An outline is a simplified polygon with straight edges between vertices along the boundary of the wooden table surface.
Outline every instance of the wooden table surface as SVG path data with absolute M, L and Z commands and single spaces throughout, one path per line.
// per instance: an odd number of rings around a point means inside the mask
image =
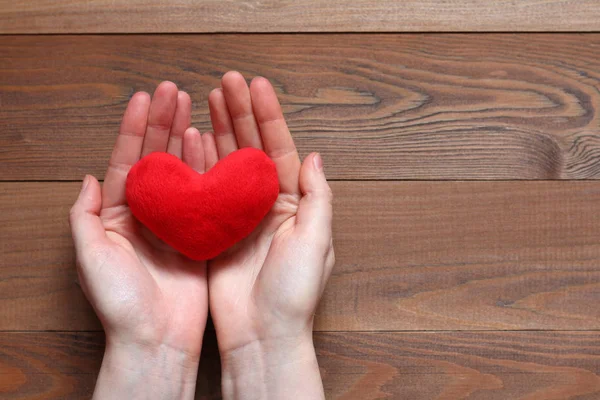
M 135 90 L 152 91 L 160 80 L 170 79 L 193 96 L 192 123 L 202 131 L 210 129 L 207 95 L 227 70 L 235 69 L 250 77 L 262 74 L 274 83 L 301 155 L 321 151 L 334 194 L 334 235 L 337 263 L 316 316 L 315 343 L 328 399 L 600 399 L 600 55 L 600 16 L 598 0 L 443 1 L 341 0 L 325 1 L 96 0 L 77 2 L 70 0 L 0 1 L 0 399 L 89 399 L 103 355 L 104 337 L 101 326 L 78 286 L 67 215 L 85 173 L 102 178 L 126 103 Z M 220 369 L 214 331 L 207 331 L 196 398 L 220 399 Z

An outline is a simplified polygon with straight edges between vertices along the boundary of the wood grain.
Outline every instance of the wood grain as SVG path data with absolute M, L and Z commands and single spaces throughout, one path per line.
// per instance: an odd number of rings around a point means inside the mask
M 127 1 L 95 0 L 83 2 L 68 0 L 25 0 L 17 2 L 0 0 L 0 33 L 100 33 L 219 32 L 347 32 L 498 31 L 600 31 L 600 9 L 596 0 L 520 0 L 516 1 L 440 0 L 344 0 L 322 1 L 252 0 L 243 2 L 231 0 L 181 0 L 174 2 L 163 0 L 141 0 Z
M 315 334 L 315 344 L 328 399 L 446 399 L 494 400 L 513 399 L 553 400 L 558 399 L 596 399 L 600 394 L 600 339 L 597 332 L 531 332 L 406 332 L 360 333 L 347 332 Z M 0 333 L 0 393 L 3 399 L 88 399 L 93 389 L 102 356 L 104 338 L 102 333 L 56 333 L 34 332 L 30 333 Z M 210 332 L 204 345 L 196 399 L 220 399 L 220 365 L 214 336 Z
M 334 237 L 337 263 L 316 316 L 316 329 L 320 331 L 435 330 L 600 329 L 600 187 L 597 181 L 547 181 L 517 182 L 332 182 L 335 199 Z M 0 184 L 0 330 L 99 330 L 100 326 L 77 284 L 67 215 L 80 183 L 4 183 Z
M 590 399 L 598 398 L 600 391 L 599 363 L 600 343 L 597 332 L 438 332 L 392 333 L 324 333 L 316 335 L 316 345 L 328 399 L 458 399 L 483 400 L 528 399 L 542 400 L 575 398 Z
M 152 91 L 159 80 L 172 79 L 194 99 L 193 124 L 203 130 L 210 129 L 206 98 L 209 91 L 219 85 L 219 77 L 229 69 L 238 69 L 248 76 L 265 75 L 276 85 L 292 132 L 302 155 L 318 150 L 323 154 L 329 179 L 597 179 L 600 175 L 600 117 L 600 34 L 366 35 L 286 35 L 4 36 L 0 42 L 0 123 L 4 129 L 0 139 L 0 180 L 78 180 L 87 172 L 102 178 L 127 100 L 137 90 Z

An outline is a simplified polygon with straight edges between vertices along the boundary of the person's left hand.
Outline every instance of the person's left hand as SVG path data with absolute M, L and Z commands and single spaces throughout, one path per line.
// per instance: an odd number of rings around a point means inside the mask
M 191 110 L 191 98 L 170 82 L 163 82 L 157 88 L 151 101 L 148 93 L 136 93 L 130 101 L 124 116 L 102 188 L 94 177 L 86 176 L 78 199 L 71 209 L 70 220 L 77 257 L 79 279 L 83 290 L 96 312 L 105 330 L 107 347 L 94 398 L 130 398 L 129 391 L 139 396 L 147 389 L 154 398 L 193 397 L 197 370 L 208 311 L 208 300 L 206 262 L 195 262 L 180 254 L 156 238 L 134 218 L 126 202 L 125 185 L 128 171 L 142 157 L 154 151 L 168 152 L 178 157 L 200 173 L 204 172 L 205 166 L 202 138 L 197 130 L 190 128 Z M 182 148 L 184 135 L 186 147 Z
M 216 331 L 221 359 L 224 399 L 287 398 L 311 400 L 325 398 L 312 338 L 313 322 L 316 309 L 335 262 L 332 238 L 332 193 L 326 179 L 320 154 L 312 153 L 301 162 L 274 88 L 266 78 L 254 78 L 249 87 L 241 73 L 230 71 L 223 76 L 220 87 L 209 94 L 209 106 L 215 135 L 206 134 L 205 158 L 209 167 L 238 149 L 249 147 L 264 150 L 276 166 L 280 190 L 278 197 L 270 211 L 250 235 L 209 262 L 208 278 L 210 297 L 210 309 Z

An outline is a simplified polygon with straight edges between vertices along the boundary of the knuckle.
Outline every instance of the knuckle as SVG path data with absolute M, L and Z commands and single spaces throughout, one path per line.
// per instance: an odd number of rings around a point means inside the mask
M 169 132 L 171 128 L 171 123 L 167 121 L 160 120 L 158 121 L 153 121 L 148 123 L 148 128 L 150 128 L 156 131 L 163 132 Z

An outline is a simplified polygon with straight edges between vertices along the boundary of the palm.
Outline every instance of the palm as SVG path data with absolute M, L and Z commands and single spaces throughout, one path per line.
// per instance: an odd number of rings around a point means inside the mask
M 103 315 L 99 309 L 100 317 L 110 321 L 126 321 L 129 330 L 138 333 L 146 326 L 153 330 L 153 335 L 160 335 L 163 343 L 171 342 L 174 347 L 182 343 L 194 344 L 188 351 L 200 353 L 200 342 L 196 339 L 202 335 L 206 313 L 206 263 L 192 261 L 182 256 L 160 241 L 136 221 L 127 207 L 119 209 L 103 209 L 101 215 L 109 239 L 113 245 L 113 262 L 103 271 L 107 274 L 106 279 L 114 280 L 117 274 L 121 275 L 119 289 L 123 288 L 123 293 L 113 293 L 120 299 L 131 300 L 118 302 L 118 307 L 105 307 L 106 312 L 112 315 Z M 163 337 L 168 333 L 172 337 Z M 120 272 L 124 267 L 126 271 Z
M 261 324 L 270 317 L 266 314 L 258 311 L 257 304 L 279 299 L 278 295 L 274 297 L 264 296 L 269 291 L 278 292 L 277 281 L 285 281 L 285 276 L 276 276 L 285 271 L 278 268 L 273 268 L 276 260 L 285 259 L 288 248 L 284 245 L 272 246 L 273 242 L 281 242 L 280 238 L 288 236 L 287 228 L 292 225 L 295 214 L 294 206 L 290 206 L 291 210 L 282 210 L 281 197 L 258 229 L 248 238 L 210 263 L 210 273 L 211 307 L 214 317 L 220 325 L 227 326 L 229 331 L 238 332 L 246 332 L 248 336 L 238 338 L 232 343 L 223 343 L 223 345 L 235 347 L 239 346 L 238 340 L 245 342 L 253 340 L 253 331 L 246 328 L 255 324 Z M 270 234 L 274 229 L 274 236 L 279 239 L 272 239 Z M 260 285 L 268 290 L 256 290 Z
M 82 285 L 108 333 L 113 331 L 134 341 L 163 343 L 190 353 L 199 355 L 208 307 L 206 273 L 206 262 L 195 262 L 181 255 L 159 240 L 136 221 L 126 203 L 125 194 L 125 183 L 128 170 L 140 157 L 153 151 L 167 151 L 182 158 L 184 133 L 200 136 L 197 132 L 185 132 L 189 125 L 191 106 L 188 95 L 178 91 L 173 83 L 163 83 L 157 89 L 151 103 L 148 95 L 139 93 L 133 97 L 123 118 L 120 135 L 117 140 L 102 189 L 102 205 L 99 215 L 98 230 L 104 230 L 91 245 L 86 256 L 89 266 L 82 268 L 81 279 Z M 183 157 L 193 168 L 200 169 L 197 164 L 202 159 L 203 154 L 199 157 Z

